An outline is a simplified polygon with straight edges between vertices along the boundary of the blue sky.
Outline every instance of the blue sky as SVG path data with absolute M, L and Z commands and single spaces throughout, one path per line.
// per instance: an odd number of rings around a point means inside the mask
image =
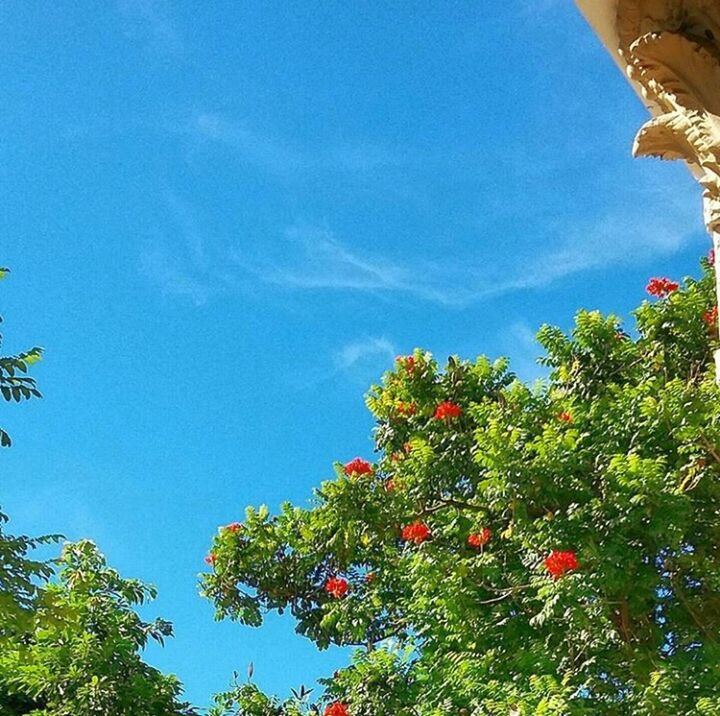
M 499 0 L 440 2 L 171 2 L 136 0 L 100 3 L 8 0 L 0 5 L 0 181 L 0 262 L 14 271 L 1 288 L 7 352 L 40 343 L 48 352 L 36 372 L 46 398 L 2 411 L 16 445 L 3 453 L 2 503 L 17 531 L 93 537 L 118 569 L 157 584 L 161 595 L 150 611 L 174 621 L 178 637 L 148 658 L 183 678 L 190 698 L 201 705 L 253 660 L 259 684 L 282 694 L 331 671 L 347 657 L 339 650 L 317 654 L 286 619 L 272 618 L 260 631 L 213 621 L 211 606 L 197 596 L 196 577 L 216 526 L 241 518 L 245 504 L 306 503 L 312 486 L 332 475 L 331 462 L 369 454 L 371 422 L 362 395 L 397 355 L 422 346 L 440 356 L 508 355 L 526 380 L 539 376 L 533 334 L 544 321 L 567 327 L 580 306 L 626 315 L 642 298 L 647 276 L 697 274 L 697 258 L 710 247 L 701 224 L 700 192 L 682 166 L 630 159 L 630 144 L 646 113 L 569 0 Z

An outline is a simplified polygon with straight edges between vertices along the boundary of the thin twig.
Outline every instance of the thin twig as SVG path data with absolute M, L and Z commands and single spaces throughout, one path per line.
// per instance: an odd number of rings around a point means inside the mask
M 717 450 L 704 435 L 700 435 L 700 441 L 703 446 L 709 452 L 716 462 L 720 463 L 720 454 Z

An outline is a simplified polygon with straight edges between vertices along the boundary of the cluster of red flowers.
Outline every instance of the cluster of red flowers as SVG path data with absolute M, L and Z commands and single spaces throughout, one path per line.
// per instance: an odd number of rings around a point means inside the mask
M 490 540 L 492 536 L 490 528 L 484 527 L 477 533 L 470 534 L 467 539 L 467 544 L 471 547 L 476 548 L 480 548 L 486 545 Z
M 332 577 L 327 580 L 325 587 L 326 592 L 336 599 L 340 599 L 344 597 L 348 591 L 348 583 L 344 578 Z
M 714 305 L 714 307 L 704 312 L 702 318 L 704 321 L 710 330 L 716 327 L 718 319 L 718 307 Z
M 396 489 L 396 485 L 393 479 L 390 479 L 385 482 L 385 487 L 386 491 L 391 492 L 395 490 Z
M 349 710 L 347 705 L 339 702 L 335 702 L 327 706 L 324 711 L 324 716 L 349 716 Z
M 710 265 L 714 267 L 715 265 L 715 252 L 714 248 L 713 248 L 708 251 L 707 259 Z
M 444 401 L 438 405 L 434 413 L 434 418 L 440 420 L 446 420 L 458 417 L 462 414 L 462 408 L 458 405 L 450 401 Z
M 372 465 L 367 461 L 361 458 L 357 457 L 344 465 L 344 471 L 346 475 L 350 476 L 352 475 L 359 476 L 373 473 Z
M 554 550 L 544 561 L 544 565 L 547 571 L 556 579 L 571 571 L 575 570 L 580 566 L 574 551 L 560 551 Z
M 414 403 L 410 403 L 400 402 L 396 404 L 396 409 L 399 415 L 410 416 L 415 415 L 417 411 L 417 405 Z
M 205 563 L 211 566 L 215 564 L 216 560 L 216 555 L 212 552 L 210 552 L 205 558 Z
M 237 522 L 233 522 L 233 523 L 227 525 L 224 529 L 229 532 L 234 533 L 235 533 L 242 530 L 243 529 L 243 525 L 241 523 Z
M 660 298 L 665 297 L 679 288 L 679 284 L 667 278 L 652 278 L 649 282 L 646 288 L 647 293 L 653 296 Z
M 568 423 L 572 423 L 573 422 L 573 418 L 570 412 L 562 412 L 557 416 L 560 421 Z
M 416 363 L 414 356 L 411 355 L 407 356 L 396 356 L 396 363 L 405 368 L 406 372 L 413 373 Z
M 402 531 L 402 539 L 405 541 L 409 541 L 419 545 L 429 538 L 432 532 L 426 523 L 418 521 L 404 527 Z

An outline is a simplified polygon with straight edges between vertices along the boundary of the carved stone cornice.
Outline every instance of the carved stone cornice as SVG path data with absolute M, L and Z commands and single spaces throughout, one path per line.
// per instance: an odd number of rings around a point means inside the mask
M 720 9 L 716 0 L 619 0 L 616 23 L 620 49 L 625 50 L 639 37 L 647 33 L 666 30 L 694 36 L 698 38 L 707 38 L 709 30 L 716 38 L 720 38 Z M 591 0 L 596 3 L 604 0 Z
M 677 32 L 698 39 L 720 39 L 720 9 L 716 0 L 618 0 L 616 25 L 620 51 L 624 53 L 640 37 L 648 33 L 663 31 Z M 603 2 L 603 0 L 590 0 L 594 2 Z
M 705 223 L 712 236 L 715 248 L 718 297 L 720 302 L 720 0 L 576 0 L 654 116 L 640 128 L 632 148 L 635 156 L 650 156 L 668 160 L 681 159 L 685 161 L 703 188 Z M 718 380 L 720 384 L 720 349 L 715 353 Z
M 720 114 L 720 62 L 714 52 L 714 48 L 707 43 L 702 43 L 679 32 L 661 31 L 646 33 L 637 38 L 630 46 L 624 56 L 629 60 L 628 73 L 631 78 L 640 83 L 654 101 L 666 110 L 681 109 L 704 111 Z
M 706 224 L 710 232 L 720 233 L 720 3 L 716 0 L 618 0 L 616 24 L 620 55 L 625 60 L 628 77 L 637 84 L 657 115 L 642 127 L 635 140 L 634 151 L 635 156 L 653 156 L 665 159 L 685 159 L 704 190 Z

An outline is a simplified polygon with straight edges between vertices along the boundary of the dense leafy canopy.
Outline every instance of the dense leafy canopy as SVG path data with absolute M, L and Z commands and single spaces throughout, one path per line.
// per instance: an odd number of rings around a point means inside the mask
M 56 536 L 33 538 L 8 534 L 6 528 L 9 517 L 0 510 L 0 643 L 21 628 L 27 621 L 39 595 L 38 582 L 50 576 L 51 568 L 47 563 L 33 558 L 32 553 L 37 546 L 58 540 Z M 41 358 L 42 349 L 36 347 L 16 355 L 0 356 L 0 394 L 5 401 L 18 401 L 40 397 L 34 379 L 27 375 L 29 367 Z M 10 447 L 12 438 L 0 427 L 0 447 Z M 0 267 L 0 280 L 7 275 L 8 269 Z M 2 344 L 2 335 L 0 335 L 0 347 Z
M 134 608 L 154 596 L 154 590 L 135 580 L 124 579 L 108 566 L 94 544 L 88 541 L 65 545 L 60 559 L 48 561 L 37 557 L 36 548 L 59 540 L 58 535 L 36 538 L 12 536 L 4 530 L 8 517 L 0 511 L 0 716 L 190 716 L 193 712 L 180 698 L 181 688 L 175 677 L 162 674 L 142 661 L 140 653 L 150 638 L 161 641 L 172 633 L 171 624 L 162 620 L 144 622 Z M 41 357 L 41 349 L 36 348 L 18 355 L 0 358 L 0 393 L 7 402 L 40 397 L 33 378 L 26 375 L 29 367 Z M 0 445 L 7 447 L 12 443 L 7 433 L 0 429 Z M 0 278 L 8 272 L 0 269 Z
M 105 560 L 91 541 L 65 545 L 59 564 L 59 580 L 44 587 L 44 599 L 34 615 L 34 626 L 12 645 L 0 651 L 0 714 L 32 714 L 36 716 L 178 716 L 193 713 L 187 705 L 179 701 L 181 689 L 176 678 L 162 674 L 142 661 L 139 652 L 151 638 L 161 642 L 173 633 L 171 625 L 163 619 L 145 623 L 133 609 L 155 595 L 154 590 L 135 580 L 125 579 L 107 565 Z
M 52 567 L 47 561 L 34 558 L 33 551 L 41 545 L 57 541 L 58 537 L 53 535 L 37 538 L 32 538 L 24 535 L 16 536 L 7 533 L 5 529 L 8 517 L 0 511 L 0 651 L 6 640 L 16 637 L 32 622 L 34 612 L 42 595 L 39 585 L 52 574 Z
M 332 643 L 359 646 L 352 665 L 329 678 L 323 703 L 309 704 L 305 694 L 281 704 L 247 683 L 219 697 L 215 713 L 275 716 L 317 712 L 355 716 L 469 714 L 617 715 L 720 714 L 720 397 L 711 361 L 717 333 L 713 268 L 704 260 L 701 280 L 686 279 L 683 287 L 658 279 L 648 287 L 653 299 L 637 308 L 634 336 L 624 331 L 616 317 L 581 311 L 571 335 L 546 325 L 539 332 L 550 377 L 530 387 L 517 380 L 504 361 L 450 359 L 442 369 L 428 353 L 402 357 L 367 398 L 375 419 L 376 461 L 356 460 L 336 465 L 335 478 L 322 483 L 309 510 L 285 504 L 278 516 L 249 508 L 244 523 L 219 529 L 202 586 L 219 614 L 258 627 L 266 612 L 291 610 L 300 631 L 322 648 Z

